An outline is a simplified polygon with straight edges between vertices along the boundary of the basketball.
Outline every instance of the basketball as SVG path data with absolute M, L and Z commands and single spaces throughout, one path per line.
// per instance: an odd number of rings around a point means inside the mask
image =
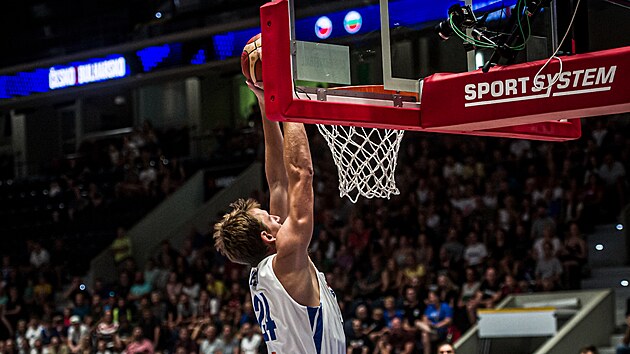
M 261 46 L 262 48 L 261 34 L 259 33 L 248 41 L 243 50 L 241 57 L 241 66 L 244 76 L 250 81 L 256 85 L 262 83 L 262 53 Z

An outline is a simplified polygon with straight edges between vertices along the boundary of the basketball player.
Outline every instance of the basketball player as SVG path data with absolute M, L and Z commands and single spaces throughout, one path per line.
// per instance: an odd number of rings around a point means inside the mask
M 261 209 L 256 201 L 240 199 L 231 204 L 232 209 L 215 227 L 214 238 L 216 247 L 232 261 L 252 266 L 249 281 L 253 305 L 269 353 L 338 354 L 346 353 L 342 316 L 334 293 L 327 285 L 324 274 L 319 272 L 312 263 L 307 252 L 313 230 L 313 170 L 309 146 L 303 123 L 283 123 L 284 137 L 277 122 L 266 120 L 263 94 L 262 90 L 248 82 L 248 86 L 257 96 L 263 117 L 263 128 L 265 140 L 265 169 L 270 191 L 270 212 Z

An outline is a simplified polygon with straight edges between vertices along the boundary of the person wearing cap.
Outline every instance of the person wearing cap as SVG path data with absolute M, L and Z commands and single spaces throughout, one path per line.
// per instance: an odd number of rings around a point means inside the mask
M 68 330 L 67 344 L 69 348 L 71 353 L 79 353 L 81 348 L 81 338 L 89 334 L 88 327 L 81 322 L 81 318 L 76 315 L 70 316 L 70 326 Z

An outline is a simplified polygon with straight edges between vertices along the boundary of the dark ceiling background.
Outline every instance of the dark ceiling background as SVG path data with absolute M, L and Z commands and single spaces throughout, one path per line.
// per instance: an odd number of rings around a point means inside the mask
M 201 27 L 251 18 L 258 16 L 259 7 L 267 1 L 261 0 L 210 0 L 179 0 L 159 1 L 137 0 L 55 0 L 49 1 L 37 0 L 4 1 L 0 17 L 0 68 L 29 62 L 41 59 L 70 54 L 82 51 L 134 41 Z M 161 19 L 155 16 L 160 11 Z
M 0 68 L 6 67 L 113 45 L 145 39 L 211 25 L 234 22 L 258 17 L 259 7 L 268 1 L 262 0 L 110 0 L 18 0 L 4 2 L 0 14 Z M 589 48 L 593 50 L 630 45 L 630 0 L 581 0 L 588 3 L 590 43 Z M 372 4 L 379 2 L 375 0 L 343 0 L 328 6 L 346 7 L 350 5 Z M 320 6 L 319 1 L 295 0 L 300 8 Z M 576 0 L 558 0 L 560 4 L 576 3 Z M 155 18 L 159 11 L 162 18 Z

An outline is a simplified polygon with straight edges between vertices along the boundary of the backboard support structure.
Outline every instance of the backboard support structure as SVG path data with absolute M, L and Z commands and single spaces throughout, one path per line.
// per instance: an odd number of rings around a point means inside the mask
M 294 39 L 295 19 L 288 0 L 276 0 L 261 7 L 261 24 L 264 47 L 263 76 L 267 114 L 270 119 L 282 121 L 411 130 L 416 131 L 557 141 L 563 141 L 578 138 L 581 133 L 579 118 L 630 111 L 630 47 L 563 58 L 564 67 L 561 71 L 558 62 L 552 62 L 541 74 L 536 74 L 543 61 L 498 67 L 485 74 L 480 71 L 432 75 L 405 90 L 387 90 L 384 84 L 369 85 L 372 89 L 347 85 L 307 88 L 296 85 L 294 67 L 296 41 Z M 549 83 L 556 75 L 561 79 L 543 92 L 534 83 Z

